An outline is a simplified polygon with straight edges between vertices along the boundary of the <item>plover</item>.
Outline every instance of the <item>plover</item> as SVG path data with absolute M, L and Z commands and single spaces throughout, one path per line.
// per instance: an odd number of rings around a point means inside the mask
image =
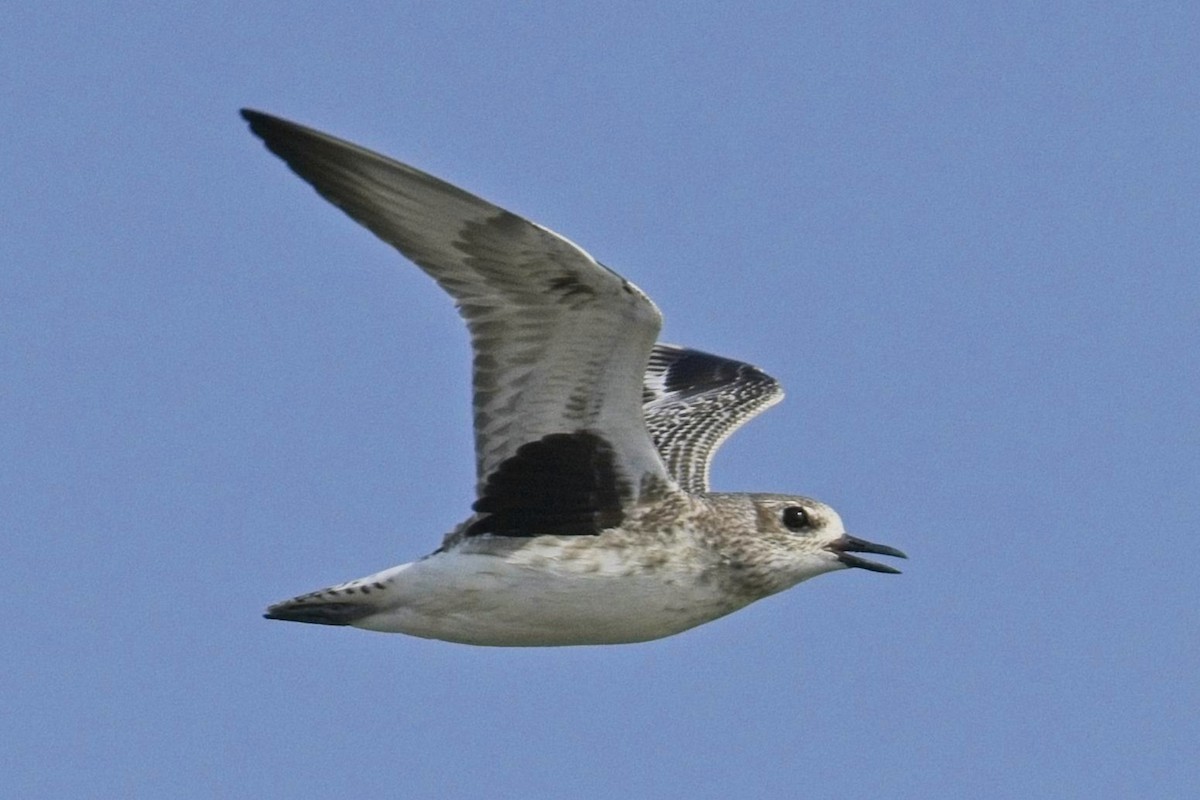
M 826 504 L 800 495 L 710 492 L 708 468 L 715 450 L 735 429 L 783 397 L 779 383 L 753 365 L 656 341 L 662 316 L 645 293 L 564 237 L 414 168 L 321 132 L 253 110 L 241 111 L 252 131 L 318 193 L 419 266 L 452 296 L 469 329 L 473 351 L 473 402 L 477 485 L 470 516 L 445 536 L 438 550 L 418 560 L 269 606 L 266 618 L 361 628 L 477 645 L 544 646 L 631 643 L 669 636 L 706 623 L 822 573 L 854 567 L 888 574 L 898 570 L 860 557 L 860 552 L 905 558 L 901 551 L 848 535 L 838 514 Z

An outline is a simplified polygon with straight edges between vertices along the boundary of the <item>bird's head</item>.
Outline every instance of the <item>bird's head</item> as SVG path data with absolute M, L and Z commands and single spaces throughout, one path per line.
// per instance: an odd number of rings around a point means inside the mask
M 808 497 L 771 494 L 740 495 L 749 505 L 743 509 L 753 516 L 756 534 L 742 539 L 743 547 L 734 549 L 744 554 L 737 560 L 749 580 L 762 580 L 767 594 L 777 592 L 815 576 L 840 569 L 857 568 L 876 572 L 898 574 L 899 570 L 889 565 L 866 559 L 858 554 L 876 554 L 906 559 L 904 552 L 892 547 L 874 543 L 847 533 L 841 517 L 828 505 Z

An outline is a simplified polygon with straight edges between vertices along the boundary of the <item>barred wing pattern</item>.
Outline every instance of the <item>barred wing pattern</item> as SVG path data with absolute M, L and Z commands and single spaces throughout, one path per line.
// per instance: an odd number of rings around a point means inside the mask
M 783 390 L 775 379 L 751 365 L 700 351 L 666 344 L 656 344 L 651 352 L 643 382 L 643 412 L 648 430 L 669 472 L 683 490 L 693 493 L 709 492 L 708 471 L 714 452 L 739 427 L 783 398 Z

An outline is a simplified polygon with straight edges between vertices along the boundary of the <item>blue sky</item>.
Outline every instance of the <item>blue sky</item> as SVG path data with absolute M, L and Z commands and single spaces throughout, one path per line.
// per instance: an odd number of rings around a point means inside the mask
M 1200 619 L 1195 548 L 1200 492 L 1200 14 L 1189 3 L 799 4 L 204 3 L 167 11 L 161 3 L 44 3 L 10 7 L 0 34 L 0 214 L 0 554 L 9 592 L 0 701 L 0 795 L 7 797 L 793 797 L 1185 797 L 1200 791 Z M 904 576 L 836 572 L 672 640 L 622 647 L 498 651 L 260 619 L 266 603 L 421 556 L 472 502 L 467 342 L 450 302 L 419 272 L 321 200 L 253 139 L 235 112 L 243 105 L 280 114 L 391 154 L 562 232 L 645 289 L 666 313 L 665 339 L 755 362 L 784 382 L 789 397 L 726 444 L 713 469 L 717 489 L 807 493 L 835 505 L 855 533 L 908 551 Z

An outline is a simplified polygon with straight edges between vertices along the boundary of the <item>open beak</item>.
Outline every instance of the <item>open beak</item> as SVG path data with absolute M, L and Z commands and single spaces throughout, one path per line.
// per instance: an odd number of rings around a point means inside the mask
M 848 567 L 860 568 L 881 573 L 900 574 L 900 570 L 853 555 L 853 553 L 869 553 L 885 555 L 901 558 L 908 558 L 903 552 L 895 548 L 870 542 L 848 534 L 844 535 L 827 545 L 827 549 L 835 553 L 839 561 Z

